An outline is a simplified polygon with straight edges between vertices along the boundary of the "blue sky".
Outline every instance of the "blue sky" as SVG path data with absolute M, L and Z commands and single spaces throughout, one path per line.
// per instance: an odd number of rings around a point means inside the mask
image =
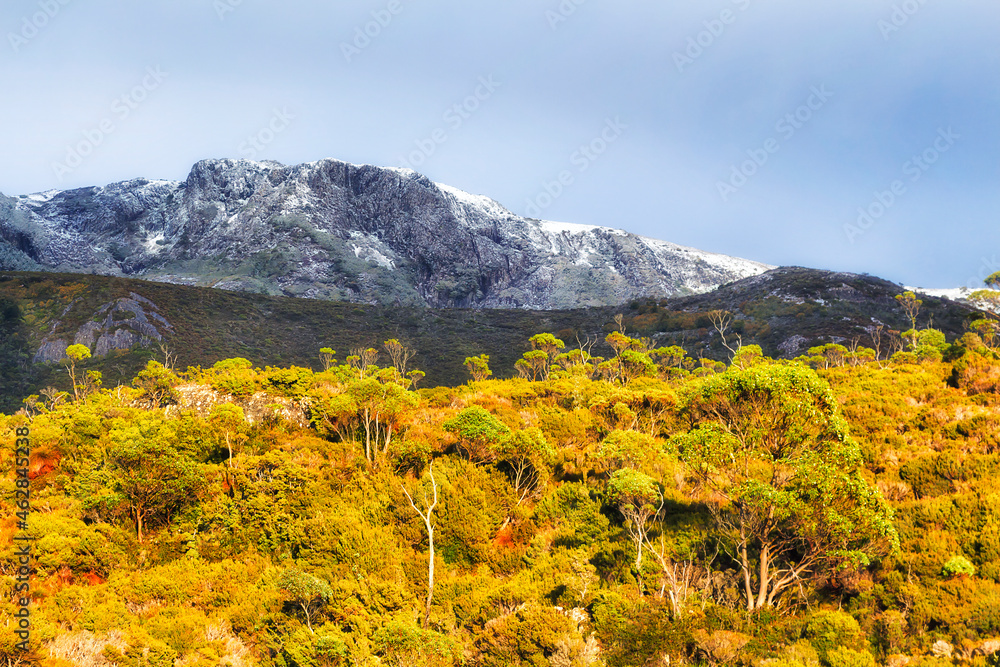
M 1000 4 L 993 0 L 683 0 L 679 1 L 597 0 L 352 1 L 270 0 L 6 0 L 0 10 L 0 75 L 6 95 L 0 109 L 0 191 L 8 195 L 103 184 L 135 177 L 182 179 L 199 158 L 251 157 L 293 164 L 327 157 L 386 166 L 411 166 L 434 180 L 497 199 L 514 212 L 555 220 L 617 227 L 652 237 L 774 264 L 872 273 L 905 284 L 935 287 L 967 285 L 1000 267 Z

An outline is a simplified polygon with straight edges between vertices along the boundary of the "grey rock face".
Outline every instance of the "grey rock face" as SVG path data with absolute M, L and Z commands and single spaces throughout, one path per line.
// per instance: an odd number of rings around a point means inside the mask
M 50 340 L 46 339 L 41 345 L 33 359 L 33 363 L 57 362 L 66 357 L 65 351 L 69 345 L 65 340 L 61 339 Z
M 520 218 L 490 199 L 434 183 L 413 171 L 353 165 L 329 159 L 291 167 L 272 162 L 205 160 L 195 165 L 185 182 L 134 180 L 103 187 L 41 193 L 0 202 L 0 269 L 33 263 L 49 269 L 135 276 L 160 281 L 297 296 L 374 303 L 446 307 L 550 309 L 619 304 L 641 296 L 659 297 L 701 292 L 772 268 L 763 264 L 705 252 L 612 229 Z
M 173 331 L 173 326 L 156 311 L 157 307 L 152 301 L 134 293 L 127 297 L 105 304 L 98 308 L 91 319 L 76 330 L 72 343 L 68 343 L 63 339 L 44 339 L 33 359 L 35 363 L 56 362 L 66 357 L 65 351 L 70 344 L 81 344 L 87 346 L 94 356 L 104 356 L 115 350 L 128 350 L 135 346 L 147 347 L 162 340 Z M 53 332 L 61 325 L 57 320 L 53 326 Z

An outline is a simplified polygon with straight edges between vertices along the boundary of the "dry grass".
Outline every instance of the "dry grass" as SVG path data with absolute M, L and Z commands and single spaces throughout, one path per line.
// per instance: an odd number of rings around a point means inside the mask
M 119 630 L 111 630 L 104 634 L 98 635 L 88 631 L 83 631 L 59 634 L 48 647 L 49 657 L 67 661 L 78 667 L 109 667 L 113 664 L 104 657 L 103 652 L 108 645 L 123 653 L 127 648 L 123 633 Z
M 228 665 L 232 667 L 250 667 L 255 664 L 249 649 L 232 631 L 228 621 L 221 619 L 208 623 L 205 629 L 205 637 L 207 642 L 221 644 L 220 659 L 220 665 L 224 666 Z

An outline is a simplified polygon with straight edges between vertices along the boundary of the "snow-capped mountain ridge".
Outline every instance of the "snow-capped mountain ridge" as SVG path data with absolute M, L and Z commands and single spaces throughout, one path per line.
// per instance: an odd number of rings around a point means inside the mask
M 659 297 L 708 291 L 716 286 L 768 270 L 767 265 L 685 247 L 612 228 L 528 219 L 515 215 L 493 199 L 434 182 L 413 171 L 324 160 L 294 166 L 243 160 L 205 160 L 194 165 L 186 181 L 134 179 L 105 186 L 0 198 L 0 268 L 34 268 L 125 275 L 170 282 L 359 302 L 465 307 L 512 307 L 545 309 L 618 304 L 643 296 Z

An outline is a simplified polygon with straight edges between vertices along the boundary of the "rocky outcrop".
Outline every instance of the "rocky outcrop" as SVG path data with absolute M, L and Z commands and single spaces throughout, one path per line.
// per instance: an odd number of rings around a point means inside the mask
M 72 344 L 81 344 L 87 346 L 94 356 L 104 356 L 115 350 L 128 350 L 136 346 L 148 347 L 155 342 L 160 342 L 173 331 L 172 325 L 158 313 L 156 304 L 137 294 L 131 292 L 129 296 L 103 305 L 96 310 L 92 318 L 77 329 L 70 344 L 63 338 L 45 338 L 34 358 L 34 363 L 57 362 L 64 358 L 67 347 Z M 52 331 L 58 330 L 62 324 L 58 320 L 53 324 Z
M 304 410 L 292 399 L 263 392 L 258 392 L 248 397 L 239 398 L 202 384 L 184 384 L 176 386 L 177 404 L 167 407 L 167 415 L 190 411 L 203 418 L 209 418 L 216 406 L 231 403 L 243 409 L 246 420 L 251 424 L 259 423 L 272 419 L 279 419 L 302 428 L 307 427 L 309 422 Z
M 614 229 L 520 218 L 493 200 L 434 183 L 411 170 L 389 169 L 327 160 L 290 167 L 273 162 L 209 160 L 196 163 L 185 182 L 134 180 L 103 187 L 25 195 L 0 207 L 0 269 L 15 256 L 51 269 L 135 276 L 154 280 L 287 295 L 371 303 L 446 307 L 550 309 L 619 304 L 638 297 L 661 297 L 703 292 L 725 283 L 761 273 L 770 266 L 688 248 Z

